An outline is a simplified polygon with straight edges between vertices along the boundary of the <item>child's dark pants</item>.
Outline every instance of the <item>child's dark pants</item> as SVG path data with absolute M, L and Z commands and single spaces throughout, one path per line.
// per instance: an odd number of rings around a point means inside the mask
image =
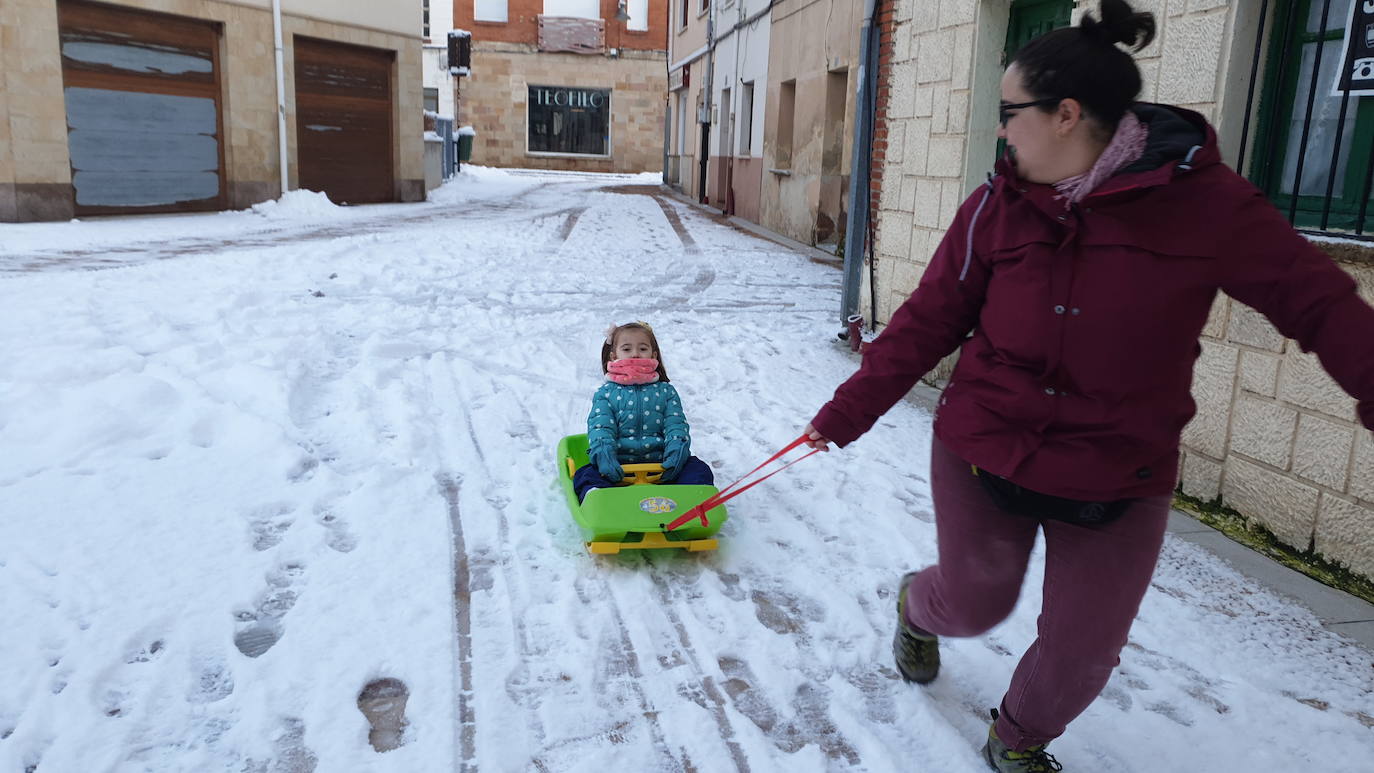
M 1038 529 L 1044 530 L 1046 546 L 1042 609 L 1038 621 L 1038 636 L 1017 665 L 995 726 L 998 738 L 1016 751 L 1047 742 L 1063 733 L 1067 724 L 1085 710 L 1107 683 L 1152 576 L 1162 542 L 1171 501 L 1167 495 L 1137 499 L 1115 522 L 1090 527 L 1054 520 L 1038 520 L 1000 510 L 972 473 L 970 466 L 935 440 L 932 449 L 932 489 L 936 517 L 939 563 L 916 574 L 908 590 L 906 613 L 912 624 L 939 636 L 969 637 L 984 633 L 1008 617 L 1016 603 Z
M 574 488 L 580 502 L 585 499 L 587 492 L 594 488 L 611 487 L 617 485 L 601 475 L 593 464 L 588 464 L 577 469 L 573 477 Z M 671 483 L 686 485 L 711 485 L 714 481 L 713 473 L 707 464 L 695 456 L 690 456 L 684 465 L 679 477 Z

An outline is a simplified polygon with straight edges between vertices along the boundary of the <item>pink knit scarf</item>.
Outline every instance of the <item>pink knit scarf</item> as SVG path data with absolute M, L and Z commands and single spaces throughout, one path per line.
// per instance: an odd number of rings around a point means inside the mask
M 1121 119 L 1111 140 L 1098 159 L 1088 171 L 1062 180 L 1053 185 L 1060 194 L 1056 198 L 1064 199 L 1066 208 L 1082 200 L 1120 170 L 1138 160 L 1143 154 L 1148 137 L 1148 130 L 1129 109 Z
M 648 384 L 659 380 L 657 369 L 659 364 L 656 359 L 644 358 L 625 358 L 609 362 L 607 367 L 606 380 L 623 385 Z

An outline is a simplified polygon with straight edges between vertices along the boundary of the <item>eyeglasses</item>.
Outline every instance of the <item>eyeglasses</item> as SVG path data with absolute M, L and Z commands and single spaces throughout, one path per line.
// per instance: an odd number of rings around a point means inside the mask
M 1003 103 L 999 104 L 999 122 L 1004 129 L 1010 120 L 1015 114 L 1007 111 L 1054 104 L 1061 102 L 1063 98 L 1047 98 L 1021 103 Z

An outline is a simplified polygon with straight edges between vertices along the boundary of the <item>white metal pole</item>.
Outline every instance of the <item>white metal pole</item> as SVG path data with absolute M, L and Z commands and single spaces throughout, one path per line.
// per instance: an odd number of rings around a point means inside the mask
M 280 0 L 272 0 L 275 55 L 275 67 L 278 119 L 280 182 L 281 195 L 285 195 L 289 189 L 288 158 L 288 150 L 286 130 L 286 116 L 282 26 L 281 21 Z

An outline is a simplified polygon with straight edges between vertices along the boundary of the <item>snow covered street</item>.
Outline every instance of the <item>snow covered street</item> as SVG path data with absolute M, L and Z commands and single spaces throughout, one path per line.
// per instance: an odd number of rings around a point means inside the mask
M 985 637 L 944 642 L 942 676 L 926 689 L 902 683 L 890 661 L 897 577 L 936 558 L 927 476 L 931 415 L 904 402 L 850 449 L 813 457 L 732 501 L 717 553 L 587 555 L 557 483 L 553 449 L 561 436 L 585 431 L 603 330 L 613 322 L 650 321 L 691 424 L 694 451 L 728 484 L 791 440 L 858 362 L 836 338 L 841 272 L 716 220 L 660 190 L 656 176 L 511 173 L 470 168 L 424 203 L 338 208 L 303 191 L 244 212 L 0 226 L 0 615 L 0 772 L 217 771 L 288 773 L 354 771 L 985 771 L 978 749 L 1018 657 L 1036 635 L 1041 552 L 1014 617 Z M 1170 537 L 1119 668 L 1103 696 L 1049 748 L 1069 771 L 1358 771 L 1374 751 L 1374 673 L 1370 653 L 1325 630 L 1308 611 L 1259 588 L 1202 549 Z M 358 692 L 375 679 L 398 678 L 408 689 L 402 746 L 374 752 Z

